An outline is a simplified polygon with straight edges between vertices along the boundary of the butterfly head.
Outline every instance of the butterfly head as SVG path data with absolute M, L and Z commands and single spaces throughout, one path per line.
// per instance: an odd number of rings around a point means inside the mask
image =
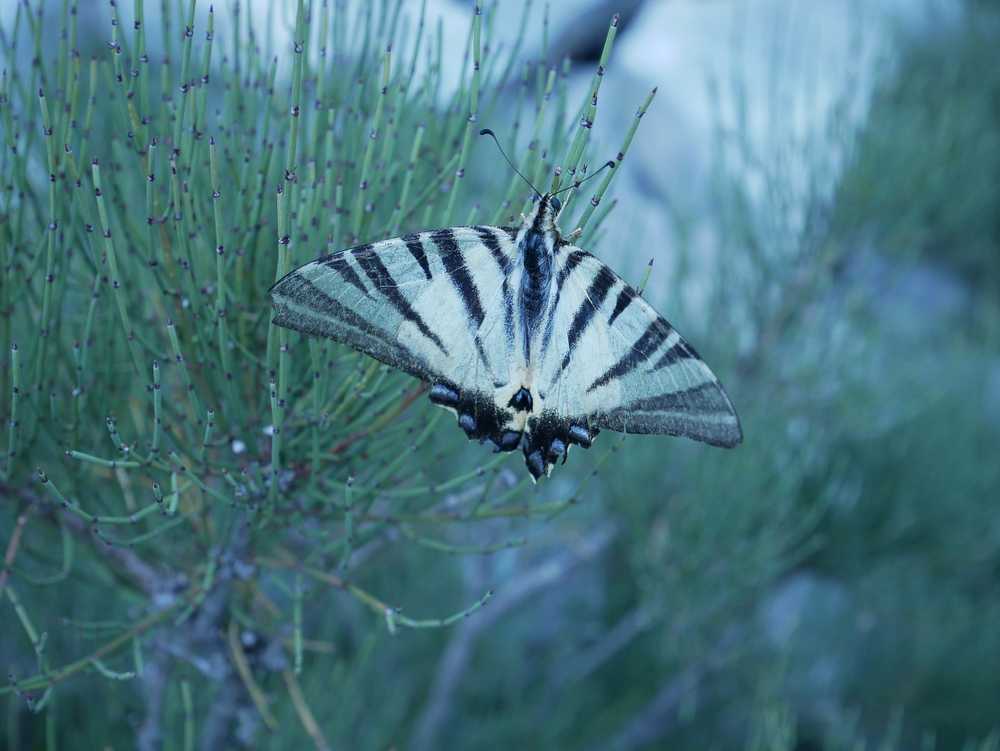
M 521 177 L 534 192 L 533 209 L 525 218 L 525 228 L 544 233 L 557 230 L 555 223 L 556 219 L 562 208 L 562 202 L 556 194 L 567 191 L 577 189 L 585 182 L 595 177 L 607 168 L 614 169 L 617 163 L 613 160 L 607 162 L 594 172 L 586 177 L 575 181 L 571 184 L 553 192 L 541 193 L 517 168 L 504 151 L 492 129 L 481 129 L 479 134 L 491 137 L 505 160 L 514 172 Z
M 556 231 L 556 220 L 562 207 L 562 201 L 556 196 L 547 193 L 536 195 L 533 201 L 532 209 L 525 217 L 525 227 L 543 233 Z

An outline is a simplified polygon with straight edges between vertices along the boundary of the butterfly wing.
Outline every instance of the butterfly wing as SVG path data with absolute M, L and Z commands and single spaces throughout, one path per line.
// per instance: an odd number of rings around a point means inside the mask
M 491 399 L 496 384 L 508 380 L 513 344 L 513 298 L 507 274 L 515 254 L 514 230 L 481 226 L 449 228 L 404 236 L 341 251 L 299 267 L 278 281 L 271 289 L 275 324 L 343 342 L 381 361 L 434 384 L 431 401 L 456 411 L 469 437 L 499 438 L 506 418 Z
M 691 345 L 628 284 L 594 256 L 578 248 L 564 244 L 557 255 L 561 279 L 546 327 L 550 342 L 539 368 L 539 383 L 544 385 L 551 432 L 558 432 L 558 426 L 584 425 L 623 432 L 682 436 L 718 446 L 733 447 L 743 440 L 739 419 L 722 385 Z

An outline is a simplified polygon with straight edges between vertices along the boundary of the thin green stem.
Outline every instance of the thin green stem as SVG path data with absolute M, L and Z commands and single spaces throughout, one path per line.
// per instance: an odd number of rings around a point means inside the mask
M 125 283 L 120 270 L 101 181 L 101 172 L 98 160 L 94 159 L 92 163 L 92 174 L 94 189 L 104 241 L 105 252 L 111 276 L 112 291 L 118 310 L 121 322 L 136 373 L 140 374 L 143 370 L 137 341 L 131 322 L 128 310 L 128 300 L 126 296 Z
M 388 91 L 391 66 L 391 46 L 386 49 L 383 59 L 381 82 L 374 115 L 372 119 L 363 158 L 358 187 L 353 209 L 352 242 L 360 240 L 366 217 L 370 210 L 368 202 L 368 193 L 373 155 L 379 138 Z
M 606 170 L 597 190 L 593 194 L 587 207 L 576 224 L 576 228 L 586 232 L 587 225 L 598 207 L 618 169 L 616 165 L 616 169 Z M 641 120 L 651 103 L 657 92 L 655 86 L 650 92 L 636 113 L 632 123 L 616 156 L 616 161 L 618 165 L 624 160 Z M 564 212 L 567 207 L 564 202 Z
M 563 164 L 563 171 L 555 173 L 551 184 L 550 191 L 555 191 L 559 189 L 563 174 L 571 180 L 575 177 L 578 165 L 589 140 L 590 134 L 596 115 L 599 91 L 607 66 L 618 28 L 620 17 L 616 13 L 611 22 L 602 50 L 599 62 L 590 86 L 587 100 L 585 101 L 578 129 Z
M 5 467 L 3 477 L 5 481 L 13 475 L 14 463 L 17 454 L 18 446 L 19 424 L 18 409 L 20 398 L 20 383 L 19 350 L 17 343 L 11 343 L 10 355 L 11 390 L 10 403 L 10 415 L 8 423 L 8 436 Z

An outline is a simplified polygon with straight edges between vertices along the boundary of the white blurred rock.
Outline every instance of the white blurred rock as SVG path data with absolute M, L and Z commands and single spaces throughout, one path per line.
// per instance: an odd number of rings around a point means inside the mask
M 684 291 L 686 303 L 698 309 L 708 286 L 698 282 L 712 277 L 719 242 L 711 183 L 723 155 L 728 177 L 743 187 L 758 213 L 768 211 L 767 178 L 777 182 L 788 205 L 789 233 L 794 233 L 810 195 L 832 191 L 852 135 L 865 120 L 871 88 L 893 53 L 892 29 L 902 27 L 911 33 L 929 33 L 960 16 L 959 0 L 762 0 L 672 1 L 648 1 L 629 27 L 619 37 L 602 88 L 593 137 L 594 148 L 613 155 L 646 93 L 656 85 L 659 93 L 645 117 L 614 186 L 620 202 L 614 226 L 628 225 L 628 241 L 612 247 L 628 259 L 608 258 L 634 271 L 653 255 L 660 273 L 670 275 L 675 248 L 672 216 L 682 216 L 688 223 L 692 283 Z M 586 94 L 591 72 L 577 65 L 571 83 L 573 102 Z M 648 293 L 655 303 L 663 290 L 654 283 Z M 728 149 L 720 150 L 720 127 L 727 135 Z
M 549 49 L 556 58 L 581 44 L 592 45 L 595 36 L 602 41 L 611 17 L 615 11 L 630 11 L 641 4 L 641 0 L 561 0 L 550 4 L 547 27 Z M 439 24 L 446 53 L 442 59 L 442 77 L 441 96 L 446 101 L 458 86 L 462 67 L 462 56 L 473 15 L 473 1 L 427 0 L 425 14 L 425 40 L 435 38 Z M 496 7 L 492 35 L 487 39 L 491 51 L 505 58 L 516 42 L 526 3 L 531 5 L 520 56 L 525 60 L 536 60 L 542 54 L 545 25 L 543 21 L 545 0 L 501 0 L 483 4 Z M 290 0 L 284 3 L 267 0 L 244 0 L 244 7 L 248 6 L 255 19 L 273 19 L 272 28 L 276 51 L 290 49 L 296 4 Z M 420 16 L 421 0 L 403 0 L 401 7 L 401 23 L 414 32 Z M 348 0 L 343 3 L 350 28 L 354 28 L 358 14 L 364 11 L 368 0 Z M 289 60 L 279 59 L 279 72 L 290 71 Z M 426 57 L 420 56 L 417 62 L 418 74 L 425 69 Z M 320 4 L 319 0 L 314 3 L 314 22 L 318 19 Z M 338 6 L 337 0 L 329 0 L 331 9 Z
M 717 126 L 745 137 L 752 152 L 762 159 L 777 159 L 791 146 L 804 145 L 814 138 L 816 147 L 832 146 L 823 135 L 832 116 L 843 118 L 848 128 L 858 125 L 866 114 L 868 97 L 883 55 L 892 55 L 890 29 L 899 24 L 915 30 L 928 28 L 933 21 L 958 17 L 958 0 L 881 0 L 861 3 L 854 0 L 722 0 L 710 3 L 693 0 L 648 3 L 616 49 L 612 70 L 627 73 L 639 86 L 628 99 L 638 99 L 650 86 L 659 86 L 659 95 L 643 129 L 658 136 L 638 141 L 635 162 L 647 170 L 650 182 L 667 191 L 695 194 L 703 189 L 711 162 Z M 629 114 L 627 106 L 611 106 L 618 121 Z M 609 124 L 619 132 L 622 122 Z

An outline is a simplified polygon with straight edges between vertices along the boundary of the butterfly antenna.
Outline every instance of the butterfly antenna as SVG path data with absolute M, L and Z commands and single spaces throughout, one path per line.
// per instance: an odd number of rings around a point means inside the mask
M 480 131 L 480 135 L 487 135 L 492 137 L 502 155 L 509 165 L 532 189 L 539 197 L 543 194 L 521 173 L 509 158 L 502 147 L 495 133 L 490 129 L 487 128 Z
M 555 195 L 572 189 L 577 188 L 585 182 L 599 175 L 604 169 L 609 168 L 613 169 L 617 166 L 615 160 L 609 160 L 600 168 L 590 175 L 580 180 L 574 182 L 570 185 L 555 192 L 551 195 Z

